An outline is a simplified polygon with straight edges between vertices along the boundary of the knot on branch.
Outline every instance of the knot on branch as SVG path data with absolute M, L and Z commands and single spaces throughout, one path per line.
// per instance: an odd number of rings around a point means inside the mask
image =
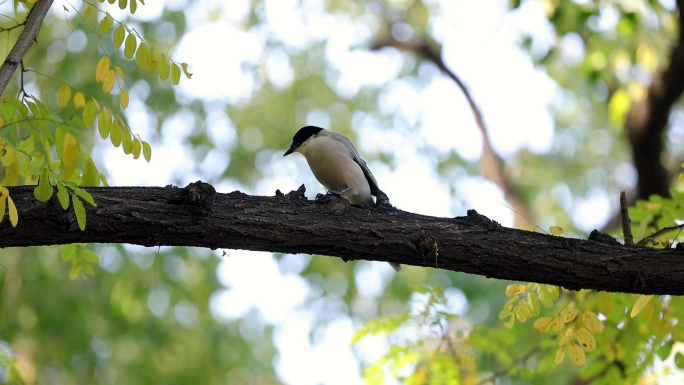
M 333 211 L 343 210 L 352 203 L 348 199 L 337 193 L 333 192 L 329 192 L 325 194 L 317 194 L 314 200 L 318 203 L 321 203 L 332 208 Z
M 595 229 L 589 234 L 591 235 L 587 238 L 591 241 L 594 241 L 613 245 L 617 244 L 621 244 L 615 239 L 611 236 L 607 234 L 599 232 L 599 231 Z
M 306 189 L 304 184 L 303 184 L 296 190 L 294 190 L 286 194 L 284 194 L 278 189 L 275 194 L 276 197 L 286 197 L 289 199 L 306 199 L 305 195 Z
M 212 185 L 199 181 L 197 181 L 188 185 L 185 189 L 185 203 L 202 208 L 206 210 L 210 210 L 214 203 L 217 193 Z
M 501 225 L 496 222 L 492 220 L 485 216 L 478 213 L 473 209 L 467 210 L 467 219 L 471 222 L 485 227 L 489 230 L 497 229 Z
M 436 239 L 430 236 L 421 236 L 415 243 L 416 248 L 424 259 L 430 258 L 434 258 L 435 262 L 435 267 L 438 267 L 438 257 L 439 251 Z

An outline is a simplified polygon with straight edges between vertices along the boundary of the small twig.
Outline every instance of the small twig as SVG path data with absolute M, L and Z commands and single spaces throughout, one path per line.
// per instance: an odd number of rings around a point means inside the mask
M 680 229 L 684 228 L 684 222 L 683 224 L 666 227 L 659 230 L 655 232 L 648 236 L 644 237 L 641 241 L 637 242 L 636 246 L 637 245 L 640 246 L 645 244 L 649 242 L 649 240 L 653 239 L 656 237 L 673 230 Z
M 25 24 L 25 26 L 15 44 L 9 54 L 0 68 L 0 95 L 3 94 L 13 75 L 28 50 L 36 39 L 36 37 L 46 15 L 54 0 L 39 0 L 31 10 Z
M 622 222 L 622 226 L 625 243 L 625 245 L 634 246 L 633 236 L 631 229 L 631 221 L 629 215 L 626 197 L 625 191 L 620 191 L 620 207 Z
M 496 379 L 504 375 L 514 368 L 519 362 L 523 362 L 527 360 L 536 354 L 541 350 L 541 346 L 537 345 L 525 354 L 514 361 L 510 364 L 502 368 L 495 372 L 489 377 L 482 380 L 477 383 L 477 385 L 482 385 L 489 382 L 493 383 Z

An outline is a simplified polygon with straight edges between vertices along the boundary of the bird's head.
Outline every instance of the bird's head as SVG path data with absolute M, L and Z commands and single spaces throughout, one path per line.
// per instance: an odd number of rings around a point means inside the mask
M 298 130 L 298 132 L 294 135 L 291 146 L 289 148 L 285 153 L 284 156 L 286 156 L 296 151 L 309 140 L 319 134 L 323 129 L 319 127 L 313 126 L 306 126 Z

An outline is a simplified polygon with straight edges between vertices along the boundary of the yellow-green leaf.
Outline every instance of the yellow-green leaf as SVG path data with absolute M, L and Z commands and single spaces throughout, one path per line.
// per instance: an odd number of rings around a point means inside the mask
M 553 319 L 549 317 L 541 317 L 535 321 L 533 326 L 535 330 L 539 331 L 544 333 L 549 331 L 553 323 Z
M 558 365 L 564 360 L 566 348 L 564 347 L 562 347 L 558 349 L 555 356 L 555 364 Z
M 115 120 L 110 126 L 110 140 L 112 144 L 116 147 L 117 147 L 121 144 L 122 136 L 121 128 L 119 122 Z
M 76 109 L 80 109 L 85 107 L 86 103 L 85 98 L 83 93 L 79 92 L 77 92 L 74 97 L 74 105 Z
M 570 345 L 569 350 L 569 355 L 571 360 L 574 364 L 579 366 L 584 364 L 586 360 L 584 350 L 578 345 L 574 343 Z
M 109 30 L 113 24 L 113 20 L 111 16 L 107 13 L 105 17 L 106 18 L 103 18 L 99 24 L 98 29 L 98 33 L 99 31 L 100 35 L 105 35 Z
M 188 79 L 192 79 L 191 78 L 193 74 L 188 72 L 188 64 L 186 63 L 181 63 L 182 68 L 184 73 Z
M 528 294 L 528 301 L 532 309 L 534 316 L 539 315 L 540 309 L 540 303 L 538 298 L 536 294 L 532 292 L 531 292 L 529 293 Z
M 131 152 L 134 156 L 134 159 L 138 159 L 141 153 L 141 147 L 142 147 L 139 139 L 135 138 L 137 139 L 133 140 Z
M 601 322 L 596 314 L 590 311 L 585 311 L 582 316 L 583 323 L 586 328 L 593 334 L 597 334 L 602 332 L 604 327 L 602 322 Z
M 583 327 L 579 329 L 577 333 L 577 337 L 579 344 L 582 348 L 588 352 L 593 352 L 596 348 L 596 342 L 595 338 L 591 332 L 587 329 Z
M 120 99 L 121 105 L 124 109 L 128 107 L 129 101 L 129 94 L 127 90 L 122 88 L 120 91 Z
M 99 61 L 96 68 L 96 81 L 99 82 L 103 82 L 106 76 L 111 64 L 110 60 L 108 56 L 103 56 Z
M 178 85 L 180 80 L 180 70 L 177 64 L 173 63 L 171 67 L 171 76 L 172 82 L 174 85 Z
M 13 227 L 17 227 L 16 226 L 18 222 L 18 213 L 15 205 L 10 195 L 7 197 L 8 203 L 9 218 Z
M 34 195 L 39 201 L 44 202 L 50 199 L 53 193 L 53 189 L 49 182 L 49 176 L 47 170 L 44 170 L 40 176 L 38 185 L 34 189 Z
M 93 7 L 89 5 L 85 10 L 83 14 L 84 18 L 86 18 L 92 15 L 94 11 L 94 9 Z
M 170 73 L 170 62 L 168 58 L 163 54 L 162 53 L 159 65 L 159 70 L 160 80 L 164 81 L 165 80 L 169 77 Z
M 506 293 L 505 291 L 506 296 L 510 296 L 522 293 L 525 291 L 526 286 L 521 284 L 511 284 L 506 287 Z
M 125 36 L 125 30 L 124 26 L 121 24 L 115 29 L 113 40 L 114 38 L 114 44 L 116 48 L 119 48 L 123 44 Z
M 106 139 L 109 135 L 110 129 L 110 121 L 107 120 L 106 115 L 103 111 L 99 116 L 98 119 L 98 131 L 102 139 Z
M 159 63 L 160 58 L 159 53 L 153 47 L 149 54 L 146 69 L 150 73 L 155 71 L 156 70 Z
M 137 4 L 136 0 L 131 0 L 130 3 L 130 10 L 131 14 L 135 14 L 135 13 L 137 9 Z
M 125 10 L 128 4 L 127 5 L 127 0 L 119 0 L 118 5 L 119 3 L 119 8 L 123 10 Z
M 57 195 L 60 203 L 64 210 L 67 210 L 70 202 L 69 198 L 69 194 L 67 190 L 61 183 L 57 183 L 58 191 Z
M 82 267 L 80 263 L 76 264 L 74 264 L 70 269 L 69 273 L 69 277 L 71 280 L 75 280 L 80 274 Z
M 130 154 L 132 150 L 132 139 L 129 130 L 125 129 L 122 129 L 122 146 L 125 154 Z
M 553 319 L 552 329 L 557 332 L 562 330 L 564 328 L 565 324 L 565 323 L 562 317 L 559 315 Z
M 72 195 L 72 201 L 74 210 L 77 220 L 79 226 L 82 231 L 84 231 L 86 223 L 86 214 L 85 209 L 81 201 L 76 195 Z
M 133 34 L 129 34 L 127 38 L 126 37 L 124 53 L 126 58 L 131 59 L 135 53 L 136 49 L 137 43 L 135 36 Z
M 88 126 L 90 126 L 94 123 L 96 115 L 97 115 L 97 108 L 93 101 L 89 100 L 86 104 L 83 113 L 83 119 L 84 123 Z
M 573 321 L 579 314 L 580 310 L 575 309 L 571 309 L 569 310 L 565 310 L 561 311 L 561 315 L 566 323 Z
M 115 66 L 114 68 L 116 72 L 122 81 L 125 81 L 125 76 L 123 71 L 121 67 L 119 66 Z
M 508 321 L 505 322 L 504 325 L 507 329 L 511 329 L 513 326 L 515 322 L 515 317 L 512 313 Z
M 143 141 L 142 143 L 143 155 L 147 162 L 150 162 L 151 158 L 151 148 L 148 142 Z
M 116 75 L 113 69 L 109 69 L 106 76 L 105 77 L 103 84 L 103 91 L 106 93 L 110 93 L 112 90 L 115 84 L 116 80 Z
M 140 69 L 144 69 L 147 67 L 147 63 L 149 56 L 149 48 L 145 43 L 141 43 L 139 47 L 138 48 L 136 55 L 136 63 Z
M 60 108 L 64 108 L 68 103 L 71 97 L 71 89 L 68 85 L 64 85 L 58 89 L 58 105 Z
M 635 303 L 630 314 L 631 318 L 633 318 L 638 315 L 650 300 L 653 296 L 654 295 L 640 295 L 636 302 Z
M 6 154 L 2 155 L 1 162 L 5 167 L 8 167 L 12 165 L 17 160 L 17 156 L 15 148 L 11 146 L 7 145 L 6 147 L 5 145 L 5 153 Z
M 565 232 L 564 231 L 561 226 L 550 226 L 549 228 L 549 232 L 554 235 L 561 235 Z
M 678 179 L 678 183 L 680 183 L 684 182 L 684 173 L 679 173 Z

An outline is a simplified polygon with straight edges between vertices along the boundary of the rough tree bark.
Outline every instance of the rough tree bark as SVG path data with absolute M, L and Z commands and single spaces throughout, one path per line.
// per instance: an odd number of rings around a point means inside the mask
M 63 211 L 55 195 L 45 203 L 35 200 L 32 186 L 11 187 L 9 192 L 19 211 L 19 225 L 14 229 L 6 219 L 0 225 L 0 247 L 21 247 L 73 243 L 127 243 L 148 246 L 160 245 L 242 249 L 288 253 L 304 253 L 336 256 L 346 260 L 374 260 L 459 271 L 496 278 L 554 284 L 570 289 L 590 289 L 648 294 L 684 295 L 684 252 L 680 249 L 656 249 L 622 245 L 606 235 L 595 233 L 586 241 L 506 228 L 471 210 L 466 217 L 448 218 L 428 217 L 398 210 L 387 204 L 369 208 L 354 206 L 339 196 L 319 196 L 314 202 L 305 198 L 303 187 L 286 195 L 279 192 L 273 197 L 251 196 L 238 192 L 218 195 L 210 185 L 195 182 L 186 188 L 127 187 L 87 188 L 97 203 L 97 208 L 87 205 L 87 223 L 85 231 L 80 231 L 72 209 Z

